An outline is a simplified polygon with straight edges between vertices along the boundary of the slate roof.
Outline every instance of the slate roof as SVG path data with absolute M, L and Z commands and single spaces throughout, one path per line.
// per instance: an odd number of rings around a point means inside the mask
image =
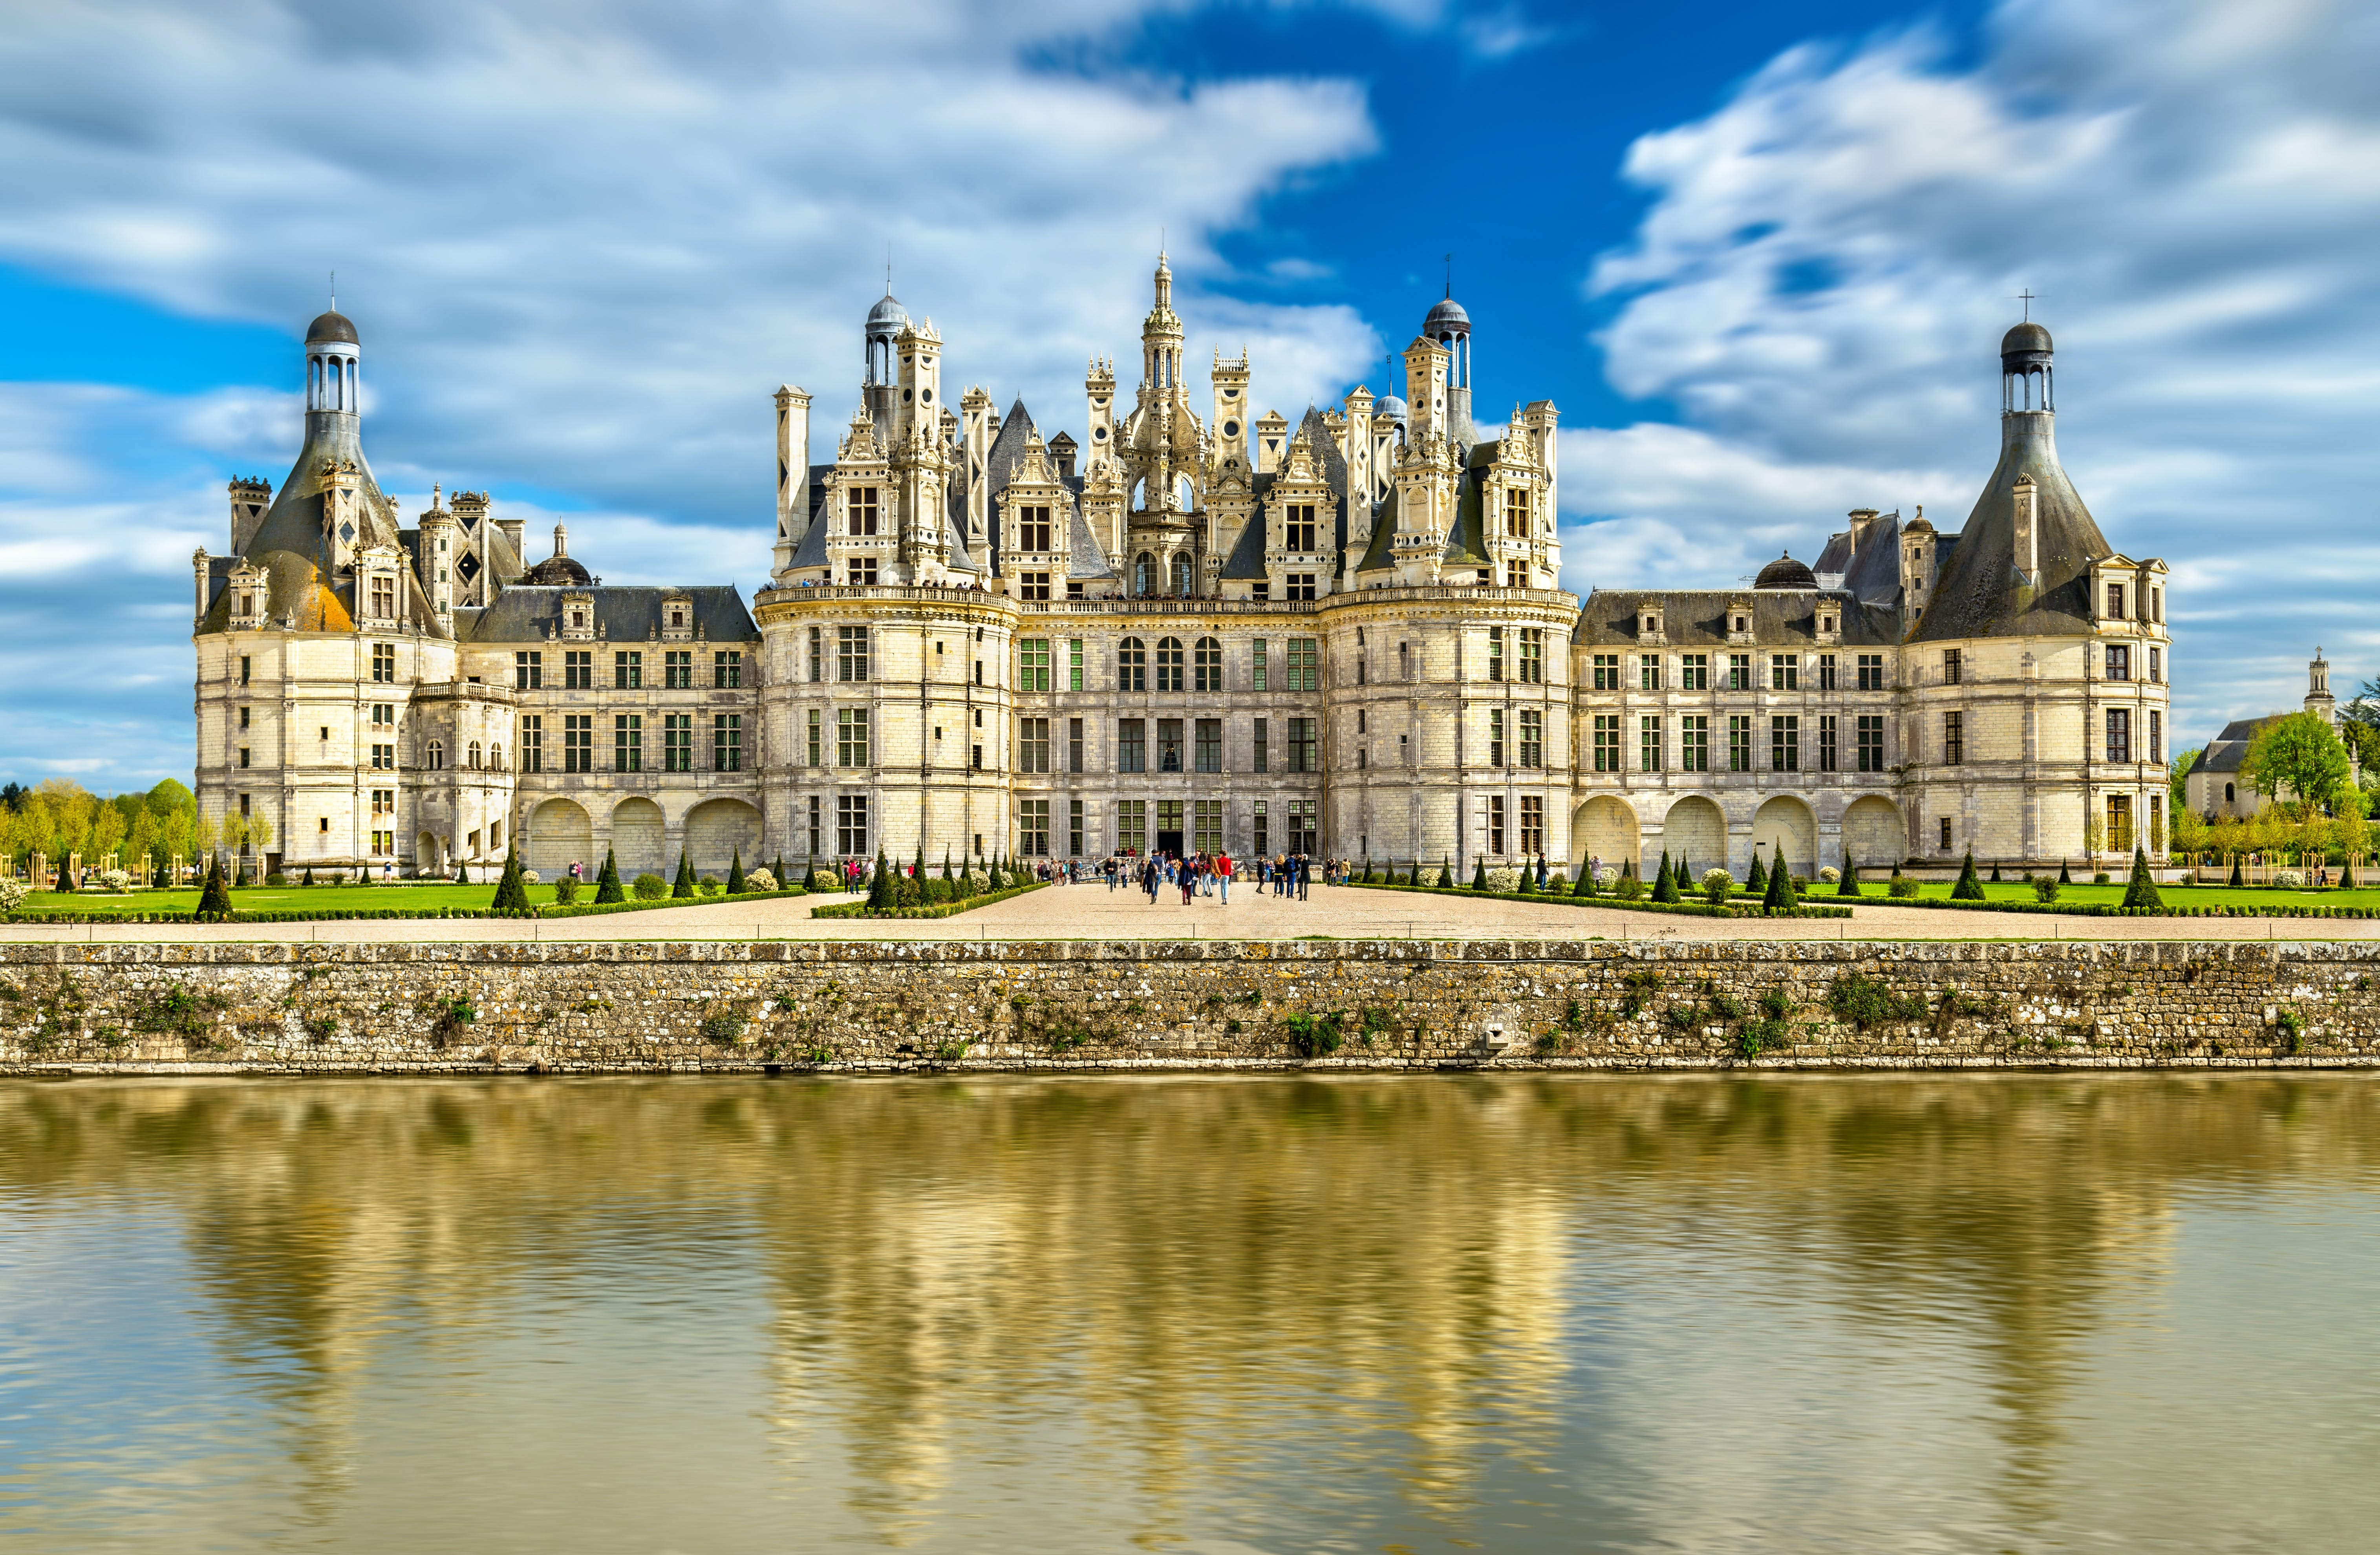
M 1729 650 L 1728 618 L 1736 601 L 1749 601 L 1754 636 L 1761 647 L 1816 642 L 1816 609 L 1823 603 L 1841 611 L 1840 647 L 1883 647 L 1895 641 L 1891 612 L 1865 608 L 1842 590 L 1639 590 L 1598 589 L 1588 595 L 1572 639 L 1581 645 L 1633 647 L 1638 643 L 1638 607 L 1645 601 L 1658 601 L 1661 612 L 1666 649 Z
M 1117 576 L 1109 565 L 1102 548 L 1091 532 L 1077 501 L 1070 509 L 1069 564 L 1067 577 L 1070 580 L 1110 578 Z
M 2258 718 L 2232 721 L 2207 745 L 2193 771 L 2236 775 L 2240 769 L 2249 747 L 2259 734 L 2289 714 L 2277 713 Z
M 710 585 L 680 589 L 639 586 L 603 586 L 583 589 L 516 584 L 505 588 L 490 607 L 455 612 L 455 630 L 459 639 L 473 642 L 544 642 L 558 637 L 565 594 L 591 597 L 598 638 L 627 647 L 660 636 L 665 600 L 681 595 L 692 601 L 696 637 L 713 643 L 756 643 L 760 636 L 737 589 Z
M 2053 416 L 2043 412 L 2004 413 L 2002 455 L 1946 561 L 1937 559 L 1936 589 L 1910 640 L 1920 642 L 2008 635 L 2087 635 L 2093 628 L 2088 591 L 2090 565 L 2113 552 L 2062 469 L 2055 446 Z M 2036 549 L 2041 581 L 2028 608 L 2019 609 L 2014 549 L 2014 488 L 2019 475 L 2030 475 L 2035 484 Z

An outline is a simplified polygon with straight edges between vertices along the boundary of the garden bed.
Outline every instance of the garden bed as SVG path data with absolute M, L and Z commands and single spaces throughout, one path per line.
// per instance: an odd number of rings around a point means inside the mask
M 814 918 L 941 919 L 1042 889 L 1052 882 L 1035 881 L 1023 885 L 969 897 L 957 902 L 939 903 L 911 907 L 871 910 L 866 901 L 812 907 L 810 916 Z

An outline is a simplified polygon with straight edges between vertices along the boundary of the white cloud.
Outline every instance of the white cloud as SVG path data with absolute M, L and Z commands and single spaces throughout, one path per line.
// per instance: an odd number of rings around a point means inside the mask
M 2317 638 L 2347 675 L 2380 672 L 2344 661 L 2340 644 L 2363 644 L 2364 518 L 2377 469 L 2367 430 L 2380 406 L 2380 316 L 2367 258 L 2380 233 L 2380 103 L 2367 85 L 2380 60 L 2380 15 L 2339 0 L 2275 5 L 2014 2 L 1993 13 L 1972 64 L 1925 30 L 1884 36 L 1845 52 L 1805 45 L 1780 55 L 1709 117 L 1639 140 L 1625 170 L 1655 198 L 1633 241 L 1597 264 L 1589 288 L 1621 304 L 1602 338 L 1615 386 L 1675 407 L 1688 425 L 1569 434 L 1563 462 L 1566 511 L 1635 526 L 1595 525 L 1574 576 L 1710 553 L 1727 577 L 1774 541 L 1806 557 L 1851 505 L 1925 506 L 1948 528 L 1961 523 L 1997 451 L 1997 341 L 2028 287 L 2058 338 L 2062 454 L 2114 545 L 2175 564 L 2179 723 L 2201 734 L 2223 717 L 2294 702 Z M 1609 532 L 1635 536 L 1606 563 L 1590 549 Z

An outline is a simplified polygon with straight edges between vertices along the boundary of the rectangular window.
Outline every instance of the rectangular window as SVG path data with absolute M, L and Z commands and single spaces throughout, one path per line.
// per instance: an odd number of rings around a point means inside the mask
M 1015 509 L 1018 524 L 1018 551 L 1028 553 L 1047 553 L 1052 550 L 1051 509 L 1045 505 L 1021 505 Z
M 382 680 L 395 681 L 394 649 L 386 650 L 389 655 L 387 674 L 382 674 L 382 648 L 374 647 L 373 677 L 376 681 Z M 252 670 L 251 656 L 242 655 L 239 659 L 239 684 L 245 686 L 250 684 Z
M 1522 768 L 1539 768 L 1543 766 L 1542 713 L 1539 710 L 1523 709 L 1518 711 L 1519 763 Z
M 1683 715 L 1681 720 L 1681 748 L 1680 770 L 1687 771 L 1709 771 L 1709 715 Z
M 1598 772 L 1611 772 L 1622 770 L 1621 720 L 1618 715 L 1598 715 L 1594 716 L 1593 735 L 1593 770 Z
M 376 703 L 371 706 L 371 724 L 376 728 L 394 728 L 396 722 L 395 703 Z M 243 726 L 245 726 L 247 710 L 243 708 Z
M 1170 845 L 1178 849 L 1181 844 L 1180 833 L 1184 830 L 1184 804 L 1180 800 L 1160 800 L 1157 802 L 1156 827 L 1160 846 L 1166 845 L 1165 833 L 1175 833 L 1175 841 Z
M 1292 800 L 1287 802 L 1287 844 L 1291 853 L 1310 856 L 1318 852 L 1318 835 L 1317 826 L 1317 802 L 1312 800 Z
M 1830 772 L 1837 771 L 1839 766 L 1837 725 L 1836 715 L 1820 715 L 1818 722 L 1819 747 L 1819 771 Z
M 1199 772 L 1217 773 L 1222 771 L 1222 722 L 1219 719 L 1199 719 L 1195 723 L 1195 770 Z
M 565 651 L 565 689 L 592 689 L 591 651 Z
M 1645 771 L 1658 771 L 1663 770 L 1664 743 L 1661 719 L 1658 716 L 1643 716 L 1640 722 L 1640 770 Z
M 1287 577 L 1285 598 L 1292 601 L 1312 601 L 1317 598 L 1316 577 L 1311 574 L 1292 574 Z
M 1026 638 L 1019 641 L 1019 662 L 1017 689 L 1021 692 L 1048 692 L 1050 688 L 1049 638 Z
M 1639 689 L 1645 691 L 1657 691 L 1662 688 L 1663 681 L 1661 657 L 1657 654 L 1640 654 L 1639 675 Z
M 1502 626 L 1489 626 L 1488 634 L 1487 678 L 1491 681 L 1501 681 L 1504 677 L 1504 650 L 1503 630 Z
M 1505 851 L 1505 800 L 1503 796 L 1498 795 L 1488 797 L 1488 854 L 1501 856 Z
M 1948 817 L 1940 817 L 1938 820 L 1938 850 L 1946 853 L 1951 850 L 1953 844 L 1953 820 Z
M 869 653 L 868 628 L 863 626 L 842 626 L 837 628 L 837 680 L 845 683 L 860 683 L 869 679 Z
M 1049 770 L 1049 720 L 1045 718 L 1019 718 L 1015 771 L 1026 773 L 1047 773 Z
M 1193 851 L 1211 856 L 1222 852 L 1222 820 L 1223 803 L 1220 800 L 1196 800 L 1192 807 L 1193 833 L 1190 840 Z
M 1745 715 L 1735 715 L 1729 718 L 1729 771 L 1739 772 L 1752 771 L 1752 719 Z
M 1117 803 L 1117 847 L 1120 852 L 1135 855 L 1145 855 L 1147 851 L 1147 800 L 1129 800 Z
M 1955 686 L 1962 683 L 1963 662 L 1961 650 L 1950 649 L 1943 651 L 1943 685 Z
M 688 650 L 666 650 L 664 656 L 664 689 L 692 688 L 693 681 L 692 651 Z
M 807 802 L 807 835 L 809 854 L 813 858 L 822 851 L 822 802 L 820 796 L 809 796 Z
M 2129 645 L 2109 644 L 2106 650 L 2106 677 L 2112 681 L 2126 681 L 2131 678 Z
M 1019 598 L 1026 602 L 1050 602 L 1051 595 L 1050 574 L 1047 571 L 1025 571 L 1020 576 Z
M 2147 654 L 2148 679 L 2152 683 L 2161 683 L 2163 679 L 2162 655 L 2160 648 L 2153 645 L 2148 648 Z
M 667 771 L 690 771 L 692 768 L 692 715 L 672 713 L 664 715 L 664 728 L 663 770 Z
M 1506 534 L 1508 539 L 1522 540 L 1529 538 L 1530 493 L 1525 488 L 1507 488 L 1505 494 Z
M 641 771 L 641 716 L 633 714 L 615 714 L 615 771 L 633 772 Z
M 396 666 L 396 650 L 393 644 L 374 644 L 372 650 L 371 679 L 376 683 L 394 683 L 397 680 Z M 249 680 L 249 660 L 244 655 L 241 661 L 241 683 L 248 684 Z
M 1255 855 L 1263 856 L 1269 852 L 1268 801 L 1260 799 L 1252 802 L 1252 850 Z
M 1117 771 L 1137 773 L 1146 771 L 1146 723 L 1143 719 L 1119 720 Z
M 1252 771 L 1257 773 L 1269 772 L 1269 719 L 1258 718 L 1253 721 L 1252 753 Z
M 1312 772 L 1319 771 L 1318 746 L 1318 721 L 1311 718 L 1293 718 L 1288 721 L 1289 770 L 1293 772 Z
M 1837 656 L 1833 654 L 1820 654 L 1818 658 L 1818 689 L 1822 691 L 1832 691 L 1837 689 L 1836 667 Z
M 383 576 L 373 576 L 370 580 L 370 613 L 373 617 L 385 620 L 393 618 L 396 613 L 395 579 Z
M 1536 627 L 1519 628 L 1519 680 L 1526 685 L 1543 682 L 1543 630 Z
M 742 770 L 742 749 L 740 714 L 714 713 L 713 735 L 714 770 L 722 772 L 736 772 Z
M 569 772 L 588 772 L 592 771 L 592 715 L 565 715 L 565 771 Z
M 1750 690 L 1754 688 L 1751 665 L 1751 655 L 1747 653 L 1733 653 L 1729 656 L 1729 669 L 1726 689 L 1732 691 Z
M 2123 620 L 2126 616 L 2126 585 L 2119 583 L 2110 583 L 2106 586 L 2107 617 Z
M 714 688 L 740 688 L 742 650 L 719 650 L 714 652 Z
M 2130 852 L 2133 845 L 2133 820 L 2131 795 L 2109 795 L 2107 800 L 2107 843 L 2110 851 L 2120 853 Z
M 1524 856 L 1542 854 L 1544 847 L 1544 801 L 1542 796 L 1521 796 L 1520 800 L 1520 851 Z
M 621 650 L 614 653 L 614 689 L 642 688 L 641 651 Z
M 519 754 L 519 771 L 530 772 L 542 771 L 542 734 L 541 714 L 521 717 L 517 740 Z
M 1857 715 L 1856 738 L 1857 770 L 1863 772 L 1878 772 L 1886 770 L 1885 752 L 1885 719 L 1883 715 Z
M 822 710 L 813 708 L 807 711 L 807 745 L 808 765 L 814 768 L 822 765 Z
M 1049 800 L 1042 798 L 1019 800 L 1019 852 L 1028 856 L 1045 856 L 1049 855 Z
M 865 768 L 870 764 L 869 743 L 869 716 L 868 709 L 837 709 L 837 766 L 844 768 Z
M 541 689 L 541 651 L 521 651 L 516 653 L 516 689 Z
M 1864 654 L 1858 655 L 1857 669 L 1857 690 L 1879 690 L 1885 688 L 1882 654 Z
M 1068 855 L 1078 858 L 1085 854 L 1086 801 L 1073 798 L 1069 803 L 1068 839 Z
M 1945 764 L 1955 765 L 1963 763 L 1963 714 L 1959 711 L 1948 711 L 1944 713 L 1942 758 Z
M 1771 717 L 1772 771 L 1795 771 L 1799 770 L 1799 734 L 1798 716 L 1782 715 Z
M 1688 654 L 1682 656 L 1679 689 L 1689 691 L 1706 691 L 1709 689 L 1708 654 Z
M 1772 690 L 1799 690 L 1800 657 L 1795 654 L 1771 654 Z
M 1593 656 L 1593 688 L 1598 690 L 1617 690 L 1621 688 L 1619 654 L 1598 654 Z
M 1085 664 L 1084 639 L 1068 639 L 1069 664 L 1068 669 L 1068 689 L 1074 691 L 1085 690 Z
M 878 559 L 872 556 L 852 558 L 848 563 L 846 584 L 853 587 L 868 587 L 876 585 L 879 581 Z
M 374 744 L 371 747 L 371 767 L 376 770 L 395 770 L 395 744 Z
M 395 789 L 372 789 L 370 795 L 370 808 L 373 816 L 395 814 Z
M 822 627 L 814 626 L 808 628 L 808 680 L 812 683 L 820 683 L 823 679 Z
M 1268 641 L 1260 638 L 1253 641 L 1252 672 L 1252 689 L 1262 691 L 1268 689 Z
M 2161 764 L 2165 761 L 2161 711 L 2153 709 L 2147 711 L 2148 726 L 2148 746 L 2144 759 L 2150 762 Z
M 838 854 L 847 857 L 867 856 L 869 850 L 868 827 L 868 798 L 864 796 L 839 796 L 837 799 L 836 842 Z
M 2128 762 L 2131 759 L 2131 711 L 2123 708 L 2108 708 L 2107 711 L 2106 726 L 2107 739 L 2105 759 L 2112 763 Z
M 1067 737 L 1067 771 L 1072 773 L 1082 773 L 1085 770 L 1085 721 L 1079 718 L 1068 720 Z
M 1157 736 L 1159 770 L 1164 772 L 1179 772 L 1184 771 L 1183 721 L 1179 719 L 1161 719 L 1157 722 Z
M 1317 507 L 1313 504 L 1291 504 L 1284 505 L 1284 551 L 1294 553 L 1313 553 L 1317 549 Z
M 850 488 L 846 495 L 847 533 L 854 537 L 872 537 L 878 534 L 880 505 L 878 489 L 870 486 Z
M 1292 638 L 1287 640 L 1287 659 L 1284 689 L 1290 691 L 1318 691 L 1319 687 L 1318 640 L 1314 638 Z

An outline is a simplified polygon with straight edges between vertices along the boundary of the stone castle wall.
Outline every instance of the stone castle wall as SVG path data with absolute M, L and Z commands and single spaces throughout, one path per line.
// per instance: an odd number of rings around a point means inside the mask
M 2331 943 L 1642 943 L 1402 941 L 1305 942 L 198 945 L 0 945 L 0 1073 L 336 1073 L 736 1071 L 819 1068 L 840 1072 L 1275 1068 L 2153 1067 L 2173 1065 L 2380 1065 L 2380 945 Z

